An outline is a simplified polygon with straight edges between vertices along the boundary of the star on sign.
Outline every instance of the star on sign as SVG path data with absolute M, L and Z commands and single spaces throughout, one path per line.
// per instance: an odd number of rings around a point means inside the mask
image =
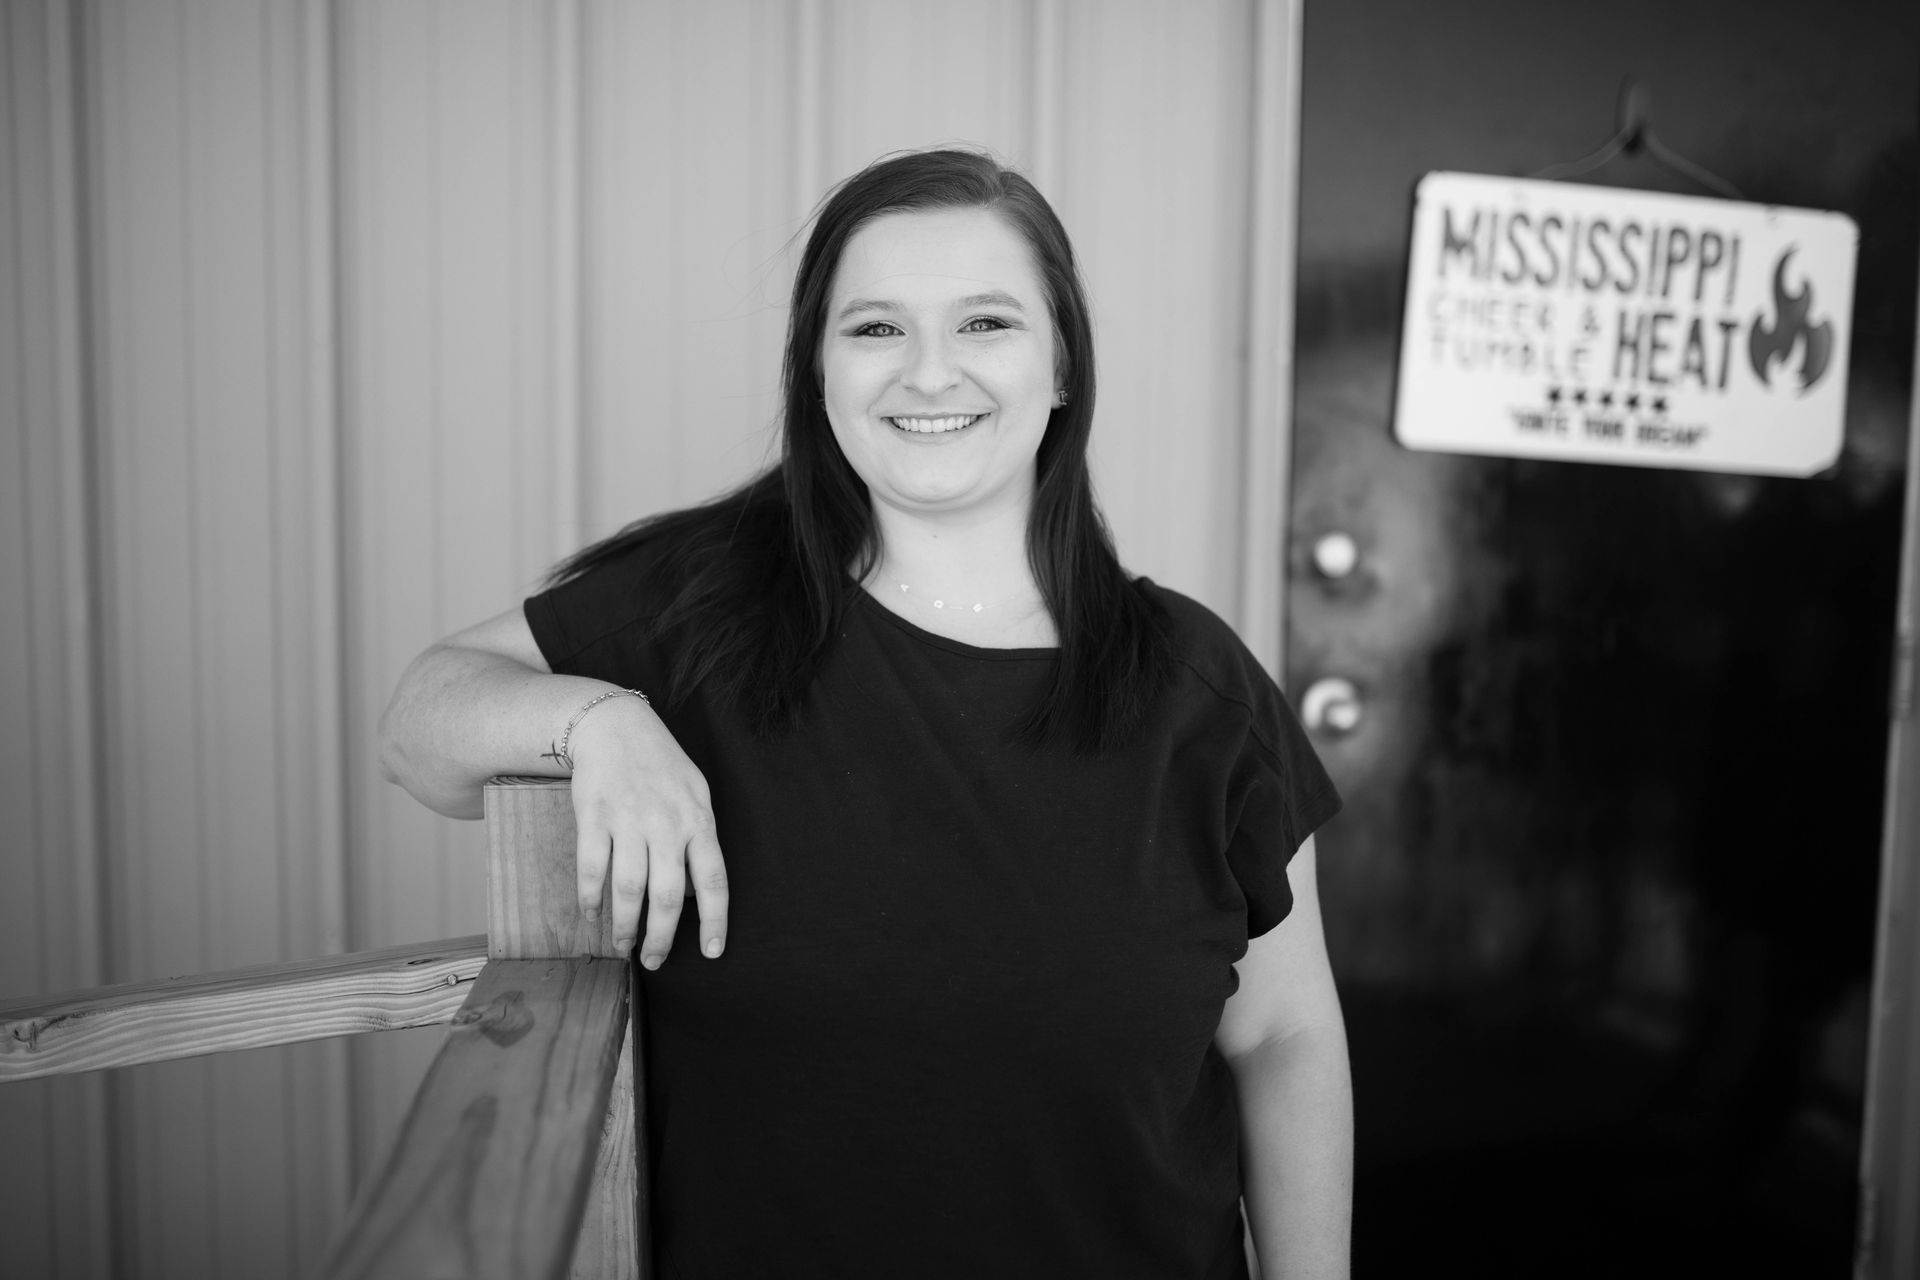
M 1584 405 L 1587 401 L 1587 391 L 1583 388 L 1576 390 L 1573 394 L 1573 399 L 1576 404 Z
M 1550 388 L 1547 393 L 1547 398 L 1550 403 L 1558 405 L 1562 398 L 1562 389 L 1556 386 Z
M 1666 397 L 1661 396 L 1653 398 L 1652 407 L 1655 413 L 1663 414 L 1667 411 L 1668 405 Z

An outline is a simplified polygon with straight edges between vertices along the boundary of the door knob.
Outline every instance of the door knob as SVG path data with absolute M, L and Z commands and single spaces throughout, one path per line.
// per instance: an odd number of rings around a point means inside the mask
M 1352 681 L 1339 677 L 1323 677 L 1310 684 L 1303 696 L 1300 708 L 1302 719 L 1308 729 L 1335 735 L 1346 735 L 1357 727 L 1362 717 L 1363 705 L 1360 693 Z
M 1314 541 L 1311 550 L 1311 560 L 1315 569 L 1323 578 L 1335 580 L 1347 577 L 1358 566 L 1361 551 L 1355 539 L 1345 532 L 1333 531 L 1322 535 Z

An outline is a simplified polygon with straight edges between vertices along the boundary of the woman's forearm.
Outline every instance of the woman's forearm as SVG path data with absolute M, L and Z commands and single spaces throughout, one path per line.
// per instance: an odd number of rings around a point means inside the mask
M 613 943 L 624 953 L 638 943 L 641 964 L 657 969 L 673 945 L 685 900 L 691 895 L 698 912 L 701 954 L 714 958 L 724 951 L 729 894 L 706 780 L 643 697 L 622 697 L 620 687 L 595 679 L 551 674 L 521 611 L 516 608 L 456 635 L 422 653 L 405 671 L 380 724 L 380 753 L 384 774 L 426 805 L 451 817 L 481 817 L 486 779 L 497 774 L 569 775 L 577 843 L 576 869 L 580 911 L 591 921 L 603 908 L 610 911 Z
M 1350 1249 L 1353 1143 L 1351 1083 L 1344 1027 L 1336 1020 L 1254 1048 L 1232 1062 L 1241 1114 L 1245 1204 L 1259 1260 L 1261 1280 L 1343 1280 L 1350 1275 Z
M 481 817 L 484 782 L 497 774 L 549 774 L 565 771 L 543 755 L 559 742 L 568 721 L 588 700 L 614 686 L 588 678 L 547 674 L 502 655 L 451 645 L 436 645 L 417 657 L 403 675 L 379 724 L 381 772 L 427 806 L 450 817 Z

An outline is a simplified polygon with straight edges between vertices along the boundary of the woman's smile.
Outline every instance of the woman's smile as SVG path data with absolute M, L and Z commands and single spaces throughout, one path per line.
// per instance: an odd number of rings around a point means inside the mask
M 892 416 L 885 419 L 895 428 L 908 433 L 919 435 L 940 435 L 961 432 L 986 417 L 986 413 L 940 416 L 912 415 Z

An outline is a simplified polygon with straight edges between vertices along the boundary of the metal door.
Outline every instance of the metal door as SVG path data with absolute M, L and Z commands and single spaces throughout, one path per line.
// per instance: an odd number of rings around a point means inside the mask
M 1357 1097 L 1356 1275 L 1845 1276 L 1853 1247 L 1893 616 L 1914 336 L 1920 12 L 1904 0 L 1821 7 L 1776 0 L 1688 5 L 1320 0 L 1305 11 L 1296 421 L 1289 571 L 1288 684 L 1349 804 L 1320 838 L 1329 938 L 1350 1021 Z M 1844 210 L 1862 229 L 1844 457 L 1830 473 L 1803 480 L 1418 453 L 1395 443 L 1389 421 L 1412 186 L 1429 169 L 1523 175 L 1588 154 L 1614 130 L 1616 93 L 1628 75 L 1646 85 L 1660 138 L 1755 201 Z M 1707 195 L 1696 180 L 1644 153 L 1624 155 L 1582 181 Z

